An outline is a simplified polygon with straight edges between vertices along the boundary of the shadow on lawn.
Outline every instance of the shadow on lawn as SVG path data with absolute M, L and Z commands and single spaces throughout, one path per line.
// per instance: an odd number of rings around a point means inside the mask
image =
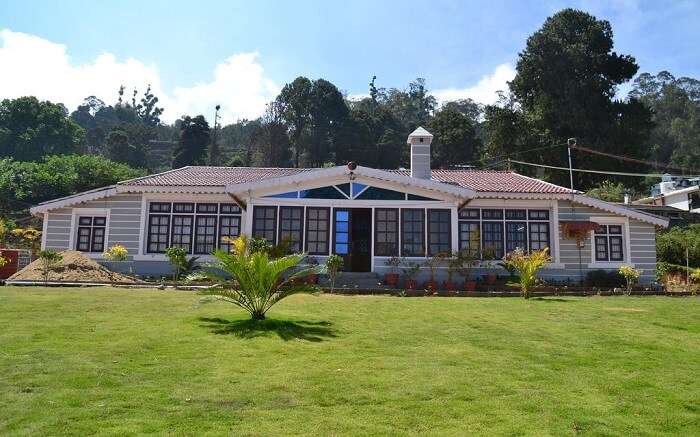
M 575 302 L 575 300 L 571 299 L 566 299 L 554 297 L 536 297 L 530 299 L 532 300 L 548 302 L 567 302 L 565 303 Z
M 336 336 L 330 322 L 324 321 L 315 322 L 300 320 L 302 321 L 296 321 L 269 319 L 256 321 L 251 319 L 237 320 L 228 320 L 220 318 L 210 318 L 200 317 L 199 320 L 206 323 L 202 327 L 210 328 L 212 333 L 226 335 L 233 335 L 240 338 L 249 339 L 270 334 L 275 334 L 280 338 L 285 341 L 297 339 L 314 342 L 319 342 Z

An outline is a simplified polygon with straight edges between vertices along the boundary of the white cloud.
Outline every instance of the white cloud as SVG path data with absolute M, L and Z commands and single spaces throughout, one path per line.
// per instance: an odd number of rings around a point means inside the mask
M 221 103 L 222 123 L 230 123 L 239 118 L 254 118 L 262 113 L 266 103 L 277 95 L 279 88 L 273 81 L 265 77 L 263 69 L 257 60 L 258 53 L 247 53 L 235 54 L 216 66 L 212 80 L 189 87 L 177 87 L 169 93 L 162 89 L 159 71 L 154 64 L 149 65 L 131 57 L 119 62 L 112 53 L 104 53 L 96 57 L 94 61 L 83 64 L 72 64 L 65 45 L 46 40 L 37 36 L 4 29 L 0 33 L 0 98 L 13 98 L 26 95 L 34 95 L 41 99 L 63 103 L 71 110 L 75 109 L 86 96 L 94 95 L 110 104 L 116 101 L 116 93 L 120 85 L 125 85 L 128 95 L 135 86 L 142 91 L 149 82 L 165 110 L 162 118 L 170 123 L 184 114 L 195 115 L 201 113 L 211 120 L 214 106 Z
M 452 88 L 438 89 L 431 92 L 441 104 L 448 101 L 470 98 L 477 102 L 484 104 L 491 104 L 496 102 L 498 97 L 497 91 L 508 91 L 507 82 L 512 80 L 515 76 L 516 72 L 514 68 L 511 64 L 506 63 L 497 66 L 493 73 L 482 77 L 476 85 L 460 89 L 456 88 Z

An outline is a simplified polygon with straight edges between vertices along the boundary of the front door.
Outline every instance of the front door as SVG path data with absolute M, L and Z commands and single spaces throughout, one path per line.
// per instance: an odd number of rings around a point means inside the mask
M 333 253 L 340 255 L 344 260 L 344 271 L 363 272 L 368 272 L 371 268 L 371 210 L 363 208 L 353 208 L 349 209 L 334 209 L 334 220 Z

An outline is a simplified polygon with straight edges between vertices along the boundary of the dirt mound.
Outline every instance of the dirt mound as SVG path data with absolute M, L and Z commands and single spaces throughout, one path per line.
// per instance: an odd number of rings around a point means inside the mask
M 93 260 L 86 257 L 80 252 L 76 251 L 65 251 L 61 253 L 63 257 L 62 262 L 51 268 L 48 279 L 51 281 L 80 282 L 92 282 L 109 283 L 113 282 L 130 283 L 138 283 L 135 279 L 120 273 L 113 272 L 104 267 Z M 41 259 L 37 259 L 18 272 L 11 276 L 8 280 L 39 281 L 44 281 Z

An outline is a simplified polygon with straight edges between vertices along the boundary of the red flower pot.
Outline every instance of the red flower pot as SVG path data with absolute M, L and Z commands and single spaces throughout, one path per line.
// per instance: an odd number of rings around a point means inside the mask
M 443 284 L 443 288 L 446 290 L 455 290 L 455 285 L 453 282 L 445 280 Z
M 318 278 L 317 274 L 313 273 L 309 273 L 306 280 L 307 284 L 317 284 L 318 282 Z
M 394 287 L 398 284 L 399 278 L 399 277 L 398 273 L 385 273 L 384 278 L 384 283 L 389 286 Z
M 466 280 L 464 283 L 464 290 L 467 291 L 473 291 L 476 289 L 476 285 L 477 285 L 476 281 L 470 280 Z
M 406 280 L 404 285 L 406 289 L 411 290 L 415 290 L 416 288 L 416 281 L 413 279 L 408 279 Z
M 497 279 L 497 275 L 494 273 L 488 273 L 485 277 L 485 282 L 489 285 L 494 285 Z
M 432 280 L 429 280 L 424 283 L 424 287 L 425 289 L 430 291 L 434 291 L 437 289 L 437 285 L 436 281 Z

